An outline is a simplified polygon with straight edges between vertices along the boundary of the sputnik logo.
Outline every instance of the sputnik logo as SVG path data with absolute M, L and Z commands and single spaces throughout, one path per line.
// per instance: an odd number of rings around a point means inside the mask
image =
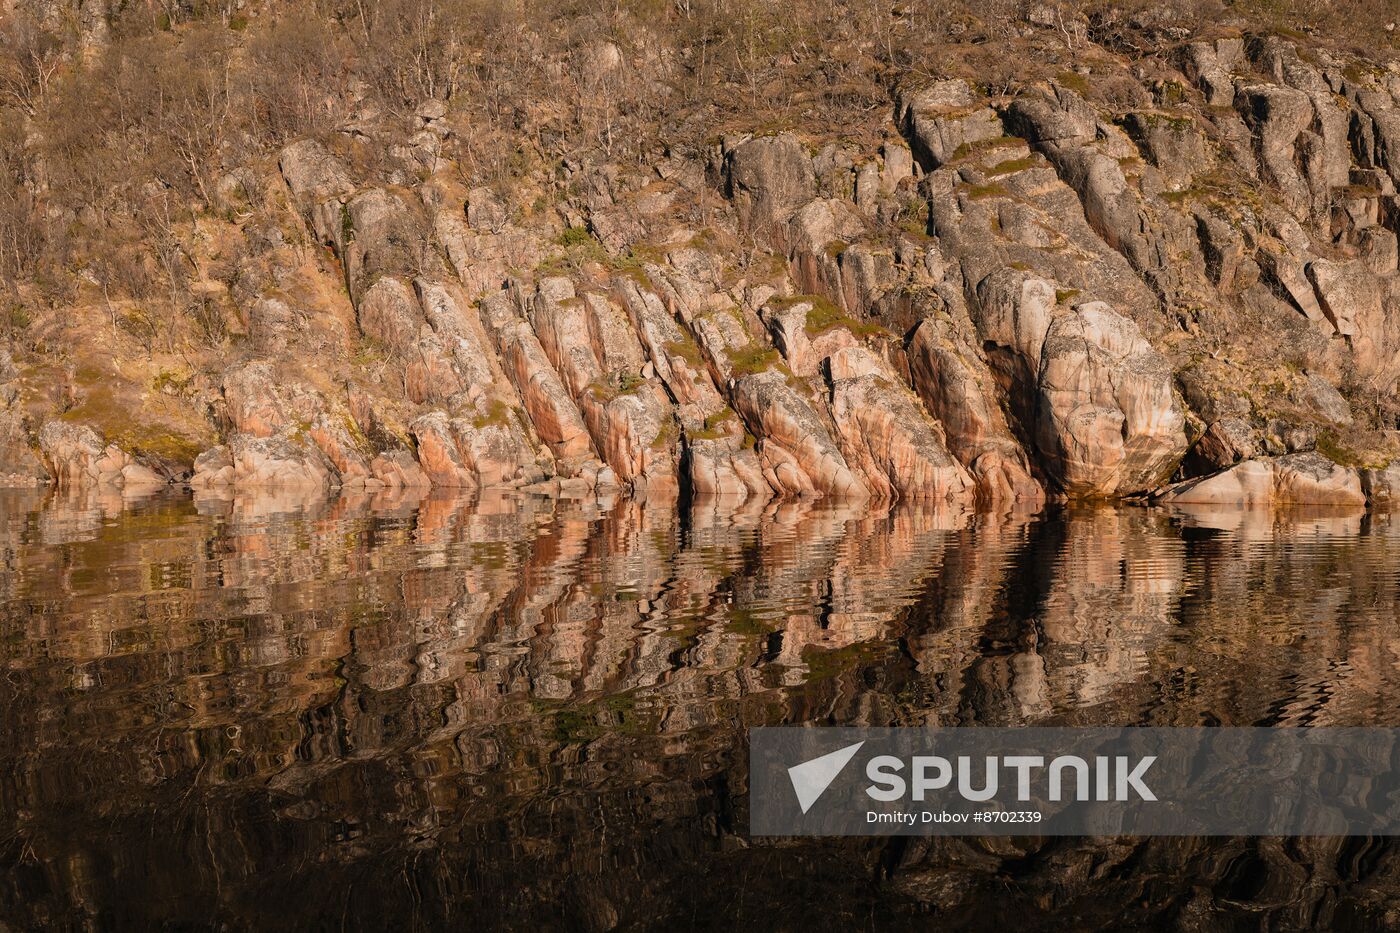
M 806 813 L 839 775 L 856 753 L 866 743 L 862 741 L 791 767 L 788 770 L 802 813 Z

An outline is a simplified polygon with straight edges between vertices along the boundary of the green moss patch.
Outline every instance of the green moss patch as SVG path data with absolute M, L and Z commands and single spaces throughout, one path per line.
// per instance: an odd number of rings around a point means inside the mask
M 805 303 L 810 306 L 804 324 L 804 330 L 809 337 L 815 337 L 838 328 L 845 328 L 857 337 L 871 337 L 888 333 L 877 324 L 858 320 L 849 316 L 827 298 L 817 295 L 801 295 L 792 297 L 770 300 L 770 306 L 780 311 Z
M 755 341 L 740 349 L 726 351 L 734 375 L 739 376 L 757 374 L 781 365 L 781 357 L 777 350 L 759 342 Z
M 689 338 L 684 337 L 679 341 L 668 341 L 662 345 L 668 355 L 681 358 L 694 369 L 700 369 L 704 367 L 704 359 L 699 347 Z
M 954 151 L 949 160 L 950 163 L 964 160 L 981 153 L 1004 148 L 1012 148 L 1027 145 L 1026 140 L 1012 136 L 1002 136 L 960 144 Z
M 1004 186 L 998 183 L 992 183 L 984 185 L 972 185 L 964 189 L 968 198 L 974 201 L 995 198 L 1009 197 L 1010 193 Z
M 504 402 L 498 399 L 494 399 L 488 405 L 486 410 L 472 420 L 473 427 L 479 430 L 492 426 L 504 426 L 509 425 L 510 409 Z
M 1009 175 L 1030 169 L 1039 165 L 1039 160 L 1036 156 L 1032 155 L 1025 158 L 1006 160 L 988 169 L 987 174 L 995 177 Z
M 737 418 L 737 414 L 730 408 L 726 407 L 706 418 L 702 429 L 690 432 L 688 436 L 692 440 L 717 440 L 730 436 L 725 426 L 728 422 Z

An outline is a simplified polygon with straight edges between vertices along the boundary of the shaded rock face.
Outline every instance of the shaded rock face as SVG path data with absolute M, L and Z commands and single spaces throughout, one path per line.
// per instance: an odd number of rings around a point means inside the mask
M 1260 166 L 1280 190 L 1286 205 L 1297 214 L 1305 213 L 1309 202 L 1307 185 L 1295 162 L 1294 153 L 1300 135 L 1313 120 L 1313 107 L 1307 95 L 1293 88 L 1273 85 L 1255 85 L 1241 88 L 1237 95 L 1237 105 L 1246 121 L 1255 132 Z
M 975 344 L 941 318 L 933 315 L 919 324 L 907 351 L 912 384 L 945 431 L 945 441 L 949 449 L 972 475 L 983 497 L 1000 502 L 1041 499 L 1044 490 L 1034 477 L 1022 447 L 1013 435 L 999 401 L 995 379 Z
M 1147 161 L 1161 172 L 1164 179 L 1172 190 L 1183 190 L 1210 163 L 1205 138 L 1199 127 L 1190 119 L 1166 116 L 1160 113 L 1129 113 L 1124 121 L 1125 130 L 1138 146 Z
M 426 224 L 418 215 L 415 205 L 401 192 L 380 188 L 374 188 L 355 194 L 342 207 L 339 229 L 333 231 L 333 241 L 344 267 L 347 287 L 353 300 L 358 300 L 377 275 L 435 267 L 437 258 L 428 251 L 428 242 L 423 233 Z
M 345 166 L 335 158 L 318 141 L 307 139 L 290 144 L 283 149 L 279 157 L 280 173 L 295 197 L 302 199 L 318 199 L 339 195 L 353 189 L 354 184 Z

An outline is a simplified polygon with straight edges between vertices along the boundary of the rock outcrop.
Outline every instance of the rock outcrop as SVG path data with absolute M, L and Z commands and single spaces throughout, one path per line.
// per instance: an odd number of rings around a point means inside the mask
M 1316 453 L 1305 453 L 1270 459 L 1248 460 L 1220 473 L 1173 487 L 1161 496 L 1162 501 L 1189 505 L 1234 506 L 1302 505 L 1311 506 L 1349 506 L 1366 505 L 1367 499 L 1361 477 L 1356 470 L 1340 466 Z M 1372 488 L 1380 488 L 1385 481 L 1376 476 L 1367 484 Z M 1390 501 L 1389 486 L 1385 484 L 1384 500 Z
M 1056 318 L 1044 334 L 1038 382 L 1038 445 L 1048 472 L 1070 496 L 1100 497 L 1151 490 L 1170 477 L 1186 450 L 1183 415 L 1175 399 L 1169 363 L 1142 338 L 1136 326 L 1103 303 L 1092 301 Z
M 189 484 L 196 490 L 247 490 L 268 489 L 310 492 L 324 492 L 340 486 L 336 468 L 314 444 L 299 444 L 286 438 L 240 434 L 233 437 L 227 445 L 214 448 L 200 455 L 195 462 L 195 472 Z
M 892 109 L 853 113 L 860 133 L 813 126 L 652 140 L 621 160 L 606 118 L 594 142 L 571 151 L 520 109 L 521 148 L 491 162 L 492 141 L 465 138 L 458 108 L 433 97 L 394 115 L 356 106 L 342 133 L 287 143 L 273 160 L 233 167 L 212 184 L 222 213 L 188 242 L 238 241 L 237 261 L 200 245 L 192 302 L 208 342 L 198 362 L 172 368 L 177 340 L 157 364 L 127 367 L 121 404 L 98 385 L 110 369 L 26 358 L 33 380 L 7 357 L 0 369 L 0 475 L 8 481 L 138 485 L 190 474 L 201 488 L 523 488 L 544 492 L 761 500 L 775 496 L 1010 502 L 1155 496 L 1179 503 L 1385 503 L 1393 500 L 1389 463 L 1400 459 L 1400 78 L 1350 55 L 1271 34 L 1201 39 L 1184 30 L 1165 52 L 1088 45 L 1094 65 L 1006 78 L 994 94 L 967 77 L 898 76 Z M 617 44 L 579 47 L 559 71 L 606 96 L 647 71 Z M 197 448 L 162 433 L 123 430 L 122 406 L 131 402 L 204 423 Z M 104 296 L 105 340 L 157 327 Z
M 931 419 L 913 392 L 899 381 L 893 372 L 866 349 L 847 346 L 827 359 L 831 389 L 831 411 L 848 461 L 859 469 L 869 487 L 882 499 L 954 499 L 973 492 L 975 484 L 962 465 L 948 453 L 941 427 Z
M 167 485 L 167 480 L 114 444 L 108 444 L 91 428 L 80 424 L 52 421 L 41 427 L 38 439 L 40 452 L 46 467 L 59 489 L 103 486 L 123 489 L 152 488 Z

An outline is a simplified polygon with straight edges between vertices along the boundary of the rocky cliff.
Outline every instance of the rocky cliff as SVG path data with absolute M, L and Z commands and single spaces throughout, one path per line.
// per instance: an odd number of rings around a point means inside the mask
M 534 110 L 513 115 L 517 168 L 487 184 L 468 111 L 455 99 L 428 97 L 403 114 L 345 101 L 346 121 L 229 167 L 209 184 L 208 203 L 173 221 L 201 340 L 91 276 L 68 303 L 45 307 L 0 360 L 4 472 L 10 482 L 143 488 L 176 481 L 209 495 L 288 487 L 316 496 L 340 488 L 511 486 L 571 495 L 618 489 L 653 497 L 1041 500 L 1160 496 L 1181 503 L 1390 504 L 1400 493 L 1396 382 L 1400 374 L 1400 69 L 1300 35 L 1218 23 L 1191 29 L 1152 19 L 1136 25 L 1158 44 L 1130 51 L 1077 22 L 1030 12 L 1017 33 L 1043 66 L 991 87 L 952 58 L 890 73 L 883 106 L 850 113 L 850 126 L 819 122 L 780 128 L 658 121 L 642 158 L 608 160 L 608 146 L 574 147 Z M 683 66 L 647 44 L 590 39 L 550 63 L 584 98 L 672 80 Z M 41 163 L 29 182 L 38 203 L 46 197 Z

